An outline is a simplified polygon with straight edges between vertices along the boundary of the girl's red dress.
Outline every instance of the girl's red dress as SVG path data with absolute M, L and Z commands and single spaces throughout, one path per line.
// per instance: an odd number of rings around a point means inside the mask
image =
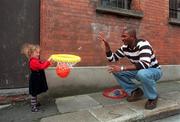
M 44 62 L 37 58 L 31 58 L 29 61 L 29 67 L 31 71 L 30 77 L 29 80 L 29 94 L 32 94 L 30 95 L 35 96 L 43 92 L 46 92 L 48 89 L 48 87 L 45 74 L 44 69 L 46 69 L 50 64 L 50 62 L 48 61 L 44 61 Z

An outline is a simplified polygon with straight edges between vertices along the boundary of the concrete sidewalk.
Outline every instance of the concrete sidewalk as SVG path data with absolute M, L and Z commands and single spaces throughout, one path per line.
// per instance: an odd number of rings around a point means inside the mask
M 180 112 L 180 82 L 178 81 L 174 81 L 170 82 L 166 82 L 160 83 L 158 84 L 159 96 L 158 106 L 156 109 L 152 110 L 146 110 L 144 109 L 144 105 L 146 101 L 145 99 L 135 102 L 127 102 L 126 99 L 120 100 L 107 98 L 102 95 L 102 92 L 83 95 L 72 96 L 70 97 L 58 98 L 56 99 L 56 103 L 59 113 L 60 114 L 52 116 L 44 118 L 43 118 L 39 121 L 44 122 L 97 122 L 122 122 L 126 121 L 130 122 L 135 121 L 151 121 L 170 116 L 176 114 Z
M 46 95 L 44 98 L 44 103 L 42 107 L 42 111 L 35 113 L 30 112 L 30 108 L 29 104 L 24 103 L 20 105 L 13 105 L 9 107 L 7 106 L 6 108 L 0 109 L 0 121 L 5 122 L 30 122 L 34 121 L 47 122 L 122 122 L 127 121 L 125 122 L 140 121 L 147 122 L 156 120 L 162 118 L 168 117 L 168 116 L 176 114 L 180 112 L 180 81 L 170 81 L 166 82 L 162 82 L 158 83 L 159 99 L 157 108 L 153 110 L 145 110 L 144 105 L 146 101 L 145 99 L 135 102 L 127 102 L 126 99 L 118 100 L 120 99 L 113 99 L 102 96 L 102 92 L 81 95 L 71 96 L 67 97 L 57 98 L 53 100 L 48 100 Z

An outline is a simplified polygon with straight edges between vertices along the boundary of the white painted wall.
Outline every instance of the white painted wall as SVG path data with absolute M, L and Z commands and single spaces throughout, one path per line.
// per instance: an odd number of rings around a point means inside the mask
M 99 91 L 108 87 L 110 87 L 118 85 L 113 75 L 109 73 L 108 72 L 106 67 L 104 66 L 99 66 L 97 67 L 74 67 L 68 77 L 63 79 L 57 76 L 55 71 L 55 67 L 51 67 L 46 70 L 46 76 L 49 88 L 49 93 L 57 96 L 62 95 L 81 94 L 95 91 Z M 176 80 L 180 80 L 180 65 L 163 65 L 162 68 L 163 72 L 163 76 L 160 80 L 160 82 L 165 81 L 167 81 L 172 80 L 170 81 Z

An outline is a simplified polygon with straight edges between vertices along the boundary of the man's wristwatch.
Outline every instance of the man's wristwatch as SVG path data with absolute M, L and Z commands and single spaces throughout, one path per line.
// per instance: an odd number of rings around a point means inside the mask
M 124 70 L 124 66 L 122 66 L 120 68 L 122 72 Z

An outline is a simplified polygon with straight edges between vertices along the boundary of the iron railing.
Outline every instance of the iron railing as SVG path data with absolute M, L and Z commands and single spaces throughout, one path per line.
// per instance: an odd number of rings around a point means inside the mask
M 117 8 L 126 9 L 130 9 L 131 7 L 131 1 L 133 0 L 100 0 L 100 5 L 101 7 L 110 8 Z

